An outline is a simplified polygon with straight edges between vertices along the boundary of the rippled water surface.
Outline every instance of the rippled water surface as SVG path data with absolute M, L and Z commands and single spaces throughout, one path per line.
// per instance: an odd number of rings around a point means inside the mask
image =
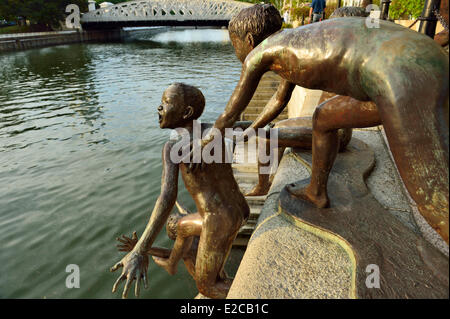
M 76 44 L 17 52 L 0 55 L 0 232 L 1 254 L 0 298 L 114 298 L 110 288 L 119 274 L 112 274 L 107 270 L 122 257 L 115 249 L 115 238 L 121 234 L 142 233 L 160 190 L 161 166 L 161 147 L 171 132 L 159 129 L 156 110 L 164 89 L 173 82 L 184 82 L 195 85 L 203 91 L 207 105 L 201 121 L 214 121 L 223 110 L 239 78 L 240 64 L 235 56 L 225 30 L 179 30 L 154 35 L 142 34 L 134 39 L 123 42 L 100 44 Z M 142 298 L 173 298 L 192 297 L 197 293 L 195 285 L 181 264 L 178 274 L 172 277 L 151 262 L 149 269 L 150 290 L 142 290 Z M 79 265 L 81 273 L 81 287 L 77 289 L 66 289 L 66 267 L 69 263 Z M 186 190 L 180 185 L 179 200 L 191 209 L 196 208 Z M 162 232 L 155 243 L 160 246 L 171 247 L 172 243 Z

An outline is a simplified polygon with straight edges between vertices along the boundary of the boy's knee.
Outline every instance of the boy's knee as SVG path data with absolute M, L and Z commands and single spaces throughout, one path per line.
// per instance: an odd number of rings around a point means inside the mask
M 189 227 L 190 222 L 182 219 L 178 221 L 177 226 L 177 235 L 182 237 L 186 237 L 188 232 L 191 227 Z
M 314 131 L 323 132 L 327 130 L 326 127 L 325 119 L 324 110 L 322 106 L 320 106 L 316 108 L 313 114 L 312 121 L 312 126 Z

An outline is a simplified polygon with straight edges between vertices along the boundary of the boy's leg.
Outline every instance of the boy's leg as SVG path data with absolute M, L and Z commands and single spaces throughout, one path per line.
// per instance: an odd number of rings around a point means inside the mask
M 286 147 L 295 147 L 307 150 L 312 148 L 312 117 L 302 117 L 300 118 L 293 118 L 281 121 L 272 129 L 278 129 L 278 163 L 280 162 L 283 154 Z M 268 174 L 261 174 L 261 167 L 267 167 L 270 163 L 264 164 L 258 160 L 258 183 L 251 191 L 246 194 L 246 196 L 255 196 L 267 194 L 271 186 L 273 177 Z M 338 130 L 339 146 L 339 151 L 343 151 L 351 140 L 352 134 L 352 128 L 347 128 Z M 262 141 L 258 140 L 258 147 L 264 142 L 266 143 L 266 149 L 259 147 L 259 152 L 258 159 L 263 155 L 265 150 L 269 150 L 270 144 L 269 138 Z
M 307 149 L 311 149 L 312 143 L 312 119 L 307 117 L 302 118 L 293 118 L 281 121 L 277 123 L 272 130 L 277 130 L 278 144 L 278 148 L 277 153 L 278 159 L 277 163 L 279 163 L 286 147 L 297 147 Z M 271 178 L 270 174 L 262 174 L 262 168 L 268 170 L 272 161 L 263 164 L 260 160 L 263 156 L 269 156 L 272 150 L 269 148 L 271 147 L 269 138 L 261 139 L 263 138 L 258 138 L 258 183 L 254 186 L 252 190 L 247 193 L 246 196 L 258 196 L 267 194 L 271 186 Z
M 195 266 L 197 253 L 198 247 L 199 238 L 198 236 L 194 237 L 194 238 L 190 248 L 186 255 L 183 256 L 183 260 L 186 267 L 189 273 L 193 278 L 195 281 Z
M 197 213 L 193 214 L 190 214 L 183 218 L 178 222 L 177 233 L 177 237 L 175 241 L 174 246 L 169 257 L 170 258 L 153 257 L 155 263 L 164 268 L 168 273 L 172 275 L 176 273 L 177 269 L 177 265 L 180 259 L 184 257 L 188 252 L 192 244 L 193 236 L 200 236 L 202 228 L 202 217 Z
M 250 191 L 245 194 L 245 196 L 255 196 L 266 195 L 271 187 L 272 181 L 271 174 L 262 173 L 263 170 L 269 171 L 271 162 L 263 163 L 260 161 L 261 155 L 265 155 L 266 151 L 270 146 L 270 141 L 265 139 L 263 141 L 258 140 L 258 150 L 259 148 L 258 157 L 258 182 Z M 286 147 L 278 147 L 276 151 L 278 159 L 278 163 L 279 163 Z M 260 143 L 267 143 L 266 149 L 260 147 Z
M 186 268 L 191 276 L 195 279 L 195 259 L 194 259 L 190 256 L 186 257 L 183 257 L 184 265 L 185 263 Z
M 231 286 L 232 281 L 228 278 L 224 278 L 224 273 L 223 269 L 227 258 L 231 250 L 233 242 L 237 234 L 242 223 L 242 219 L 225 218 L 220 212 L 215 216 L 210 216 L 204 221 L 202 234 L 200 239 L 195 268 L 195 276 L 197 287 L 202 294 L 208 297 L 216 299 L 222 299 L 226 297 Z
M 310 183 L 305 189 L 294 184 L 287 185 L 287 189 L 290 193 L 299 198 L 315 204 L 318 208 L 323 208 L 329 206 L 329 201 L 327 193 L 327 185 L 328 177 L 339 149 L 339 142 L 338 129 L 343 128 L 359 128 L 375 126 L 381 124 L 381 122 L 376 105 L 372 102 L 362 102 L 349 97 L 341 96 L 337 96 L 322 103 L 316 110 L 314 114 L 313 122 L 312 170 Z

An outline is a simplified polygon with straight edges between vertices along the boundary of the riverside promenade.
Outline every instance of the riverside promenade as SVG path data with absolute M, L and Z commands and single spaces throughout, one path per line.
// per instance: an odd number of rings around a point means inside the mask
M 64 31 L 42 32 L 21 33 L 0 35 L 0 52 L 17 51 L 34 48 L 66 44 L 87 42 L 92 41 L 107 41 L 118 40 L 125 36 L 128 32 L 117 29 L 119 30 L 97 31 Z

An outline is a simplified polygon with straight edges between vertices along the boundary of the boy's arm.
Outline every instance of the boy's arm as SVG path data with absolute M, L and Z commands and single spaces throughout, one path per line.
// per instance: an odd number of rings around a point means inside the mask
M 233 124 L 233 129 L 242 128 L 240 129 L 245 130 L 250 127 L 253 123 L 253 121 L 238 121 Z
M 254 129 L 261 128 L 265 126 L 275 119 L 283 110 L 287 105 L 291 97 L 293 91 L 296 85 L 282 79 L 277 90 L 271 99 L 266 105 L 263 110 L 258 117 L 253 123 L 250 127 Z
M 179 169 L 178 165 L 172 163 L 170 159 L 170 152 L 172 145 L 170 142 L 165 144 L 163 151 L 163 169 L 161 193 L 156 203 L 149 221 L 143 234 L 133 249 L 117 263 L 111 268 L 111 272 L 123 267 L 122 273 L 113 285 L 112 291 L 115 292 L 122 281 L 126 281 L 122 295 L 125 299 L 134 280 L 136 280 L 135 293 L 139 297 L 140 285 L 143 279 L 145 289 L 147 285 L 148 257 L 147 252 L 165 223 L 175 203 L 177 195 L 178 177 L 178 173 Z
M 174 164 L 170 159 L 170 153 L 173 143 L 167 142 L 164 147 L 162 156 L 163 164 L 163 169 L 161 185 L 161 192 L 157 200 L 148 223 L 142 236 L 141 236 L 134 249 L 137 253 L 145 254 L 152 245 L 157 236 L 165 224 L 176 201 L 178 188 L 178 175 L 179 169 L 178 164 Z
M 238 120 L 240 115 L 250 102 L 255 92 L 261 78 L 265 72 L 269 70 L 268 65 L 268 59 L 263 57 L 265 51 L 254 49 L 249 55 L 244 63 L 240 79 L 223 113 L 219 116 L 214 125 L 222 134 L 223 137 L 225 128 L 231 128 L 236 121 Z
M 247 107 L 255 92 L 260 80 L 264 73 L 268 71 L 271 63 L 272 58 L 270 55 L 266 57 L 264 50 L 257 47 L 248 55 L 243 65 L 240 79 L 223 113 L 219 116 L 214 125 L 214 128 L 218 129 L 223 137 L 224 136 L 225 128 L 232 128 L 234 123 L 238 120 L 241 113 Z M 191 150 L 189 155 L 189 163 L 188 171 L 193 171 L 200 167 L 202 163 L 194 163 L 192 159 L 194 155 L 193 146 L 191 142 Z M 201 140 L 201 147 L 203 148 L 215 138 L 215 129 L 209 134 Z

